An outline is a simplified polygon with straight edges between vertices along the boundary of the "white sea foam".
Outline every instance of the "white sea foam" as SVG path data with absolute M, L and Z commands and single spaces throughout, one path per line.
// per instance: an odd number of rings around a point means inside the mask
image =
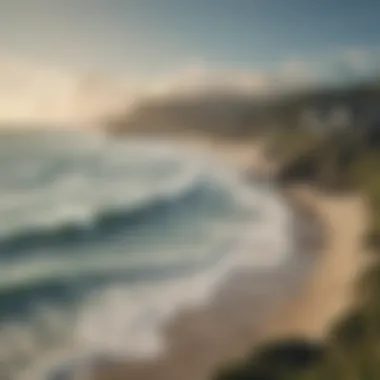
M 166 342 L 162 327 L 182 308 L 199 306 L 208 301 L 231 273 L 239 269 L 275 267 L 284 261 L 292 248 L 290 212 L 273 190 L 259 186 L 248 186 L 239 176 L 214 166 L 210 160 L 207 165 L 178 148 L 151 143 L 139 145 L 131 142 L 126 145 L 100 140 L 95 143 L 86 143 L 83 152 L 78 148 L 82 145 L 77 141 L 75 161 L 62 147 L 57 163 L 70 162 L 60 167 L 62 171 L 41 184 L 29 184 L 30 176 L 23 177 L 27 184 L 15 189 L 0 189 L 0 214 L 7 222 L 0 229 L 2 239 L 38 228 L 46 233 L 57 231 L 65 224 L 86 226 L 89 230 L 97 223 L 102 212 L 127 212 L 151 207 L 159 200 L 168 206 L 160 215 L 153 214 L 134 225 L 126 225 L 120 234 L 101 237 L 93 245 L 91 239 L 80 245 L 73 245 L 69 248 L 51 245 L 45 247 L 44 238 L 38 239 L 33 254 L 29 252 L 15 253 L 11 260 L 2 261 L 0 267 L 0 289 L 5 292 L 9 289 L 29 289 L 55 281 L 75 287 L 77 282 L 104 276 L 110 279 L 98 286 L 92 286 L 67 306 L 47 299 L 36 304 L 29 316 L 11 324 L 5 320 L 0 323 L 4 328 L 0 340 L 6 342 L 7 349 L 0 343 L 0 364 L 13 380 L 43 380 L 61 368 L 74 363 L 84 370 L 88 361 L 101 355 L 122 358 L 155 356 L 164 350 Z M 50 150 L 48 157 L 54 161 L 55 153 Z M 6 204 L 13 196 L 16 201 Z M 43 155 L 42 166 L 48 158 Z M 128 275 L 138 274 L 130 280 Z

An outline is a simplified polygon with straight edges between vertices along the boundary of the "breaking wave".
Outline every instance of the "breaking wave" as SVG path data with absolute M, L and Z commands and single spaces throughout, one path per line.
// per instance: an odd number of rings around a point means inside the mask
M 69 363 L 81 362 L 81 366 L 98 357 L 138 357 L 158 354 L 165 346 L 161 326 L 181 308 L 208 301 L 220 282 L 233 270 L 243 266 L 276 266 L 286 258 L 292 248 L 290 233 L 290 212 L 269 186 L 258 183 L 248 183 L 237 174 L 220 168 L 210 157 L 206 159 L 174 144 L 140 140 L 118 141 L 98 135 L 76 132 L 35 132 L 28 134 L 6 135 L 0 136 L 0 170 L 2 177 L 0 193 L 0 372 L 12 380 L 42 380 L 51 378 Z

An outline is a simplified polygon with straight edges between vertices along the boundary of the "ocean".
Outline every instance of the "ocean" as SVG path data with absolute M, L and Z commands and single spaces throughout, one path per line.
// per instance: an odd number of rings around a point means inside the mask
M 241 172 L 226 168 L 213 155 L 197 153 L 179 143 L 150 139 L 116 138 L 93 132 L 34 131 L 19 133 L 3 133 L 0 138 L 0 371 L 2 380 L 39 380 L 65 378 L 57 376 L 70 364 L 77 363 L 79 368 L 97 358 L 143 358 L 157 355 L 166 347 L 162 327 L 183 308 L 194 307 L 210 301 L 220 285 L 239 269 L 277 268 L 291 254 L 294 244 L 291 232 L 292 217 L 288 207 L 271 185 L 252 178 L 248 181 Z

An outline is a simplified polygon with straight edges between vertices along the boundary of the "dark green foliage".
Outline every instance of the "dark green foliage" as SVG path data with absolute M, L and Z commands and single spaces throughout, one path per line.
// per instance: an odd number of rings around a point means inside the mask
M 215 378 L 215 380 L 275 380 L 279 378 L 270 371 L 261 368 L 254 365 L 244 365 L 243 363 L 240 367 L 228 370 L 221 371 Z
M 376 253 L 380 251 L 380 231 L 377 229 L 373 230 L 366 234 L 364 241 L 364 245 L 367 249 L 371 250 Z
M 240 363 L 235 365 L 224 368 L 223 369 L 219 371 L 215 378 L 218 380 L 247 380 L 250 378 L 250 374 L 247 370 L 247 368 L 243 367 L 243 363 Z
M 296 181 L 310 182 L 314 181 L 317 175 L 318 171 L 318 167 L 315 161 L 313 153 L 307 153 L 302 155 L 296 160 L 284 166 L 278 175 L 278 180 L 282 183 L 286 183 Z
M 360 299 L 364 302 L 370 303 L 372 304 L 376 302 L 380 303 L 380 297 L 378 297 L 380 290 L 380 265 L 376 264 L 363 273 L 359 280 L 357 284 L 358 295 Z
M 282 342 L 274 342 L 263 347 L 258 350 L 253 357 L 260 365 L 263 368 L 275 368 L 280 371 L 293 371 L 302 370 L 307 368 L 319 361 L 322 360 L 324 354 L 323 349 L 319 344 L 301 339 L 295 339 Z
M 330 340 L 334 346 L 338 347 L 343 350 L 356 350 L 360 349 L 365 342 L 369 339 L 370 328 L 368 324 L 368 316 L 364 310 L 360 309 L 350 313 L 346 316 L 335 325 L 330 333 Z
M 296 339 L 280 342 L 274 342 L 261 347 L 250 357 L 244 362 L 240 366 L 236 366 L 226 369 L 218 374 L 215 379 L 218 380 L 270 380 L 287 379 L 289 375 L 298 376 L 305 373 L 316 366 L 323 360 L 325 353 L 323 346 L 318 344 L 301 339 Z
M 380 264 L 377 259 L 370 269 L 366 271 L 357 283 L 357 291 L 358 303 L 357 308 L 341 318 L 332 328 L 323 347 L 311 342 L 299 340 L 272 343 L 260 347 L 246 360 L 232 369 L 219 374 L 215 379 L 221 380 L 380 380 Z M 380 128 L 361 128 L 352 133 L 310 137 L 296 128 L 289 132 L 281 132 L 271 148 L 282 163 L 278 178 L 281 182 L 307 182 L 326 190 L 354 189 L 360 192 L 368 207 L 370 224 L 363 243 L 375 253 L 380 252 Z M 363 96 L 369 98 L 374 95 L 370 90 L 362 88 Z M 285 143 L 287 147 L 276 148 Z

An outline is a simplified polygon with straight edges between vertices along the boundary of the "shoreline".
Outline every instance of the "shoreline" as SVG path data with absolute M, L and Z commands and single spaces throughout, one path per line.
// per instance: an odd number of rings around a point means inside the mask
M 345 195 L 330 195 L 323 193 L 312 187 L 299 187 L 293 188 L 293 194 L 311 207 L 322 221 L 327 234 L 324 246 L 320 251 L 316 262 L 311 274 L 303 286 L 291 299 L 284 303 L 280 311 L 271 318 L 263 335 L 265 341 L 293 338 L 303 338 L 317 341 L 321 341 L 325 338 L 334 322 L 346 311 L 355 304 L 355 281 L 368 264 L 368 258 L 364 253 L 362 238 L 366 230 L 367 221 L 366 210 L 363 200 L 357 194 Z
M 283 304 L 287 304 L 301 286 L 312 274 L 325 239 L 325 232 L 318 215 L 310 207 L 295 196 L 291 190 L 278 187 L 276 191 L 290 207 L 294 225 L 293 231 L 295 242 L 294 251 L 284 264 L 267 273 L 252 270 L 247 273 L 236 273 L 219 289 L 216 300 L 210 302 L 205 308 L 184 310 L 173 318 L 167 325 L 163 332 L 167 337 L 168 346 L 166 352 L 161 357 L 151 360 L 130 361 L 104 366 L 96 371 L 95 379 L 119 380 L 127 378 L 133 380 L 178 380 L 206 380 L 222 366 L 234 360 L 239 360 L 263 340 L 267 340 L 266 321 L 281 312 Z M 265 167 L 261 166 L 256 172 L 250 168 L 260 179 L 266 174 Z M 248 165 L 240 166 L 244 159 L 237 165 L 245 171 Z

